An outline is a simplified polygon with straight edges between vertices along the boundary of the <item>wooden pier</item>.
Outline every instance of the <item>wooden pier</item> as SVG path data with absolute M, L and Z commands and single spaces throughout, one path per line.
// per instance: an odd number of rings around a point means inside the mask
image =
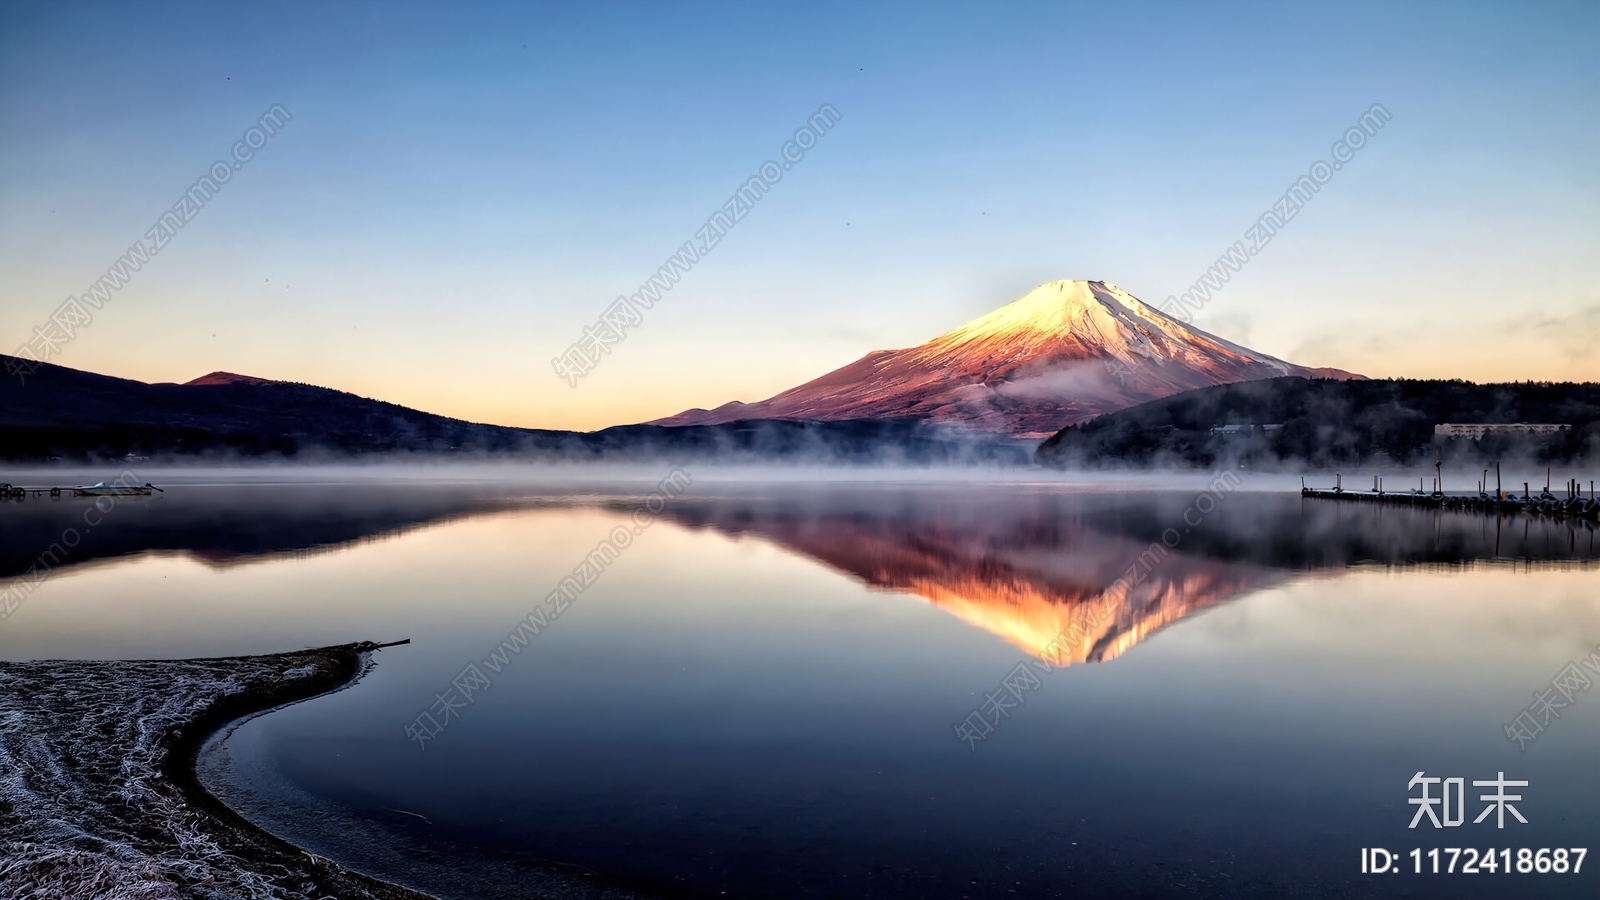
M 1551 492 L 1548 477 L 1545 489 L 1535 496 L 1528 482 L 1523 483 L 1524 493 L 1505 492 L 1498 486 L 1495 492 L 1486 491 L 1487 472 L 1476 493 L 1448 493 L 1441 489 L 1442 477 L 1437 475 L 1431 491 L 1419 484 L 1418 488 L 1399 491 L 1385 491 L 1382 476 L 1374 476 L 1373 487 L 1365 490 L 1348 490 L 1342 486 L 1342 476 L 1336 475 L 1334 487 L 1328 489 L 1308 487 L 1302 477 L 1302 496 L 1319 499 L 1390 504 L 1508 516 L 1517 515 L 1534 515 L 1593 522 L 1600 521 L 1600 500 L 1596 499 L 1592 481 L 1586 498 L 1581 482 L 1570 479 L 1561 494 Z

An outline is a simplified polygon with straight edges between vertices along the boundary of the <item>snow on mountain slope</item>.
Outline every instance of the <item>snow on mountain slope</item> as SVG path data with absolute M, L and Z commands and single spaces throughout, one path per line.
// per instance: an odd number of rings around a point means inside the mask
M 1042 285 L 1019 300 L 914 348 L 871 352 L 862 359 L 763 401 L 748 404 L 735 401 L 712 410 L 692 409 L 652 423 L 666 425 L 700 425 L 761 418 L 826 420 L 912 417 L 1030 438 L 1047 437 L 1066 425 L 1189 389 L 1287 375 L 1341 378 L 1359 377 L 1339 370 L 1302 368 L 1182 324 L 1108 282 L 1060 281 Z

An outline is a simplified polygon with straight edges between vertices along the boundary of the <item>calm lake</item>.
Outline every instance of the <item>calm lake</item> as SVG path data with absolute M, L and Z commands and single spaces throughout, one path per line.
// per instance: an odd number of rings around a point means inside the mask
M 0 624 L 0 658 L 214 657 L 402 637 L 353 688 L 253 718 L 206 750 L 201 774 L 226 802 L 284 838 L 365 872 L 448 897 L 516 897 L 528 865 L 582 873 L 653 896 L 773 898 L 1244 897 L 1595 897 L 1600 859 L 1584 859 L 1581 871 L 1515 872 L 1519 849 L 1600 850 L 1600 541 L 1589 526 L 1319 501 L 1261 480 L 1096 483 L 698 481 L 666 498 L 651 479 L 577 485 L 358 480 L 305 483 L 190 479 L 151 499 L 121 499 L 87 529 L 88 500 L 38 498 L 0 506 L 0 583 L 19 574 L 70 527 L 80 538 L 45 582 Z M 1432 849 L 1495 853 L 1496 871 L 1432 873 Z M 1515 813 L 1478 799 L 1503 772 Z M 544 624 L 508 644 L 508 634 L 541 609 Z M 546 601 L 571 577 L 558 613 Z M 1442 779 L 1463 778 L 1462 802 Z

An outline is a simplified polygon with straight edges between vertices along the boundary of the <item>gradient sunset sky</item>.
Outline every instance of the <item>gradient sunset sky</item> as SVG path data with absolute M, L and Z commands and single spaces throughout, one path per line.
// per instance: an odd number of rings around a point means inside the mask
M 1056 279 L 1105 279 L 1154 304 L 1185 289 L 1375 102 L 1394 117 L 1195 319 L 1200 328 L 1297 363 L 1385 376 L 1600 380 L 1600 3 L 1274 4 L 189 4 L 0 3 L 0 352 L 10 353 L 70 295 L 82 293 L 275 103 L 294 116 L 52 362 L 144 381 L 185 381 L 216 369 L 318 384 L 469 420 L 584 430 L 772 395 L 877 349 L 915 345 Z M 575 390 L 554 374 L 550 362 L 619 294 L 633 291 L 825 102 L 844 118 Z

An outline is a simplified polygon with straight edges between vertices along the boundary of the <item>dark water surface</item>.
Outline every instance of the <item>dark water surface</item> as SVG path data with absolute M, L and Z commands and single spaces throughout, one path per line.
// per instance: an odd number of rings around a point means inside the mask
M 368 639 L 409 638 L 354 688 L 250 720 L 207 751 L 202 774 L 217 793 L 278 834 L 362 870 L 449 896 L 517 896 L 523 866 L 558 866 L 668 897 L 1595 897 L 1600 860 L 1586 858 L 1581 874 L 1525 873 L 1414 874 L 1410 849 L 1600 848 L 1600 670 L 1523 750 L 1503 730 L 1567 666 L 1600 645 L 1600 549 L 1584 526 L 1306 501 L 1291 493 L 1119 490 L 1036 485 L 699 486 L 672 502 L 521 653 L 491 653 L 614 528 L 633 528 L 642 488 L 568 493 L 455 485 L 188 486 L 149 501 L 122 501 L 0 626 L 3 658 L 233 655 Z M 20 574 L 88 506 L 68 499 L 0 508 L 0 578 Z M 1458 827 L 1409 829 L 1414 773 L 1466 779 L 1466 822 Z M 1528 780 L 1517 807 L 1530 822 L 1477 823 L 1481 779 Z M 1362 847 L 1397 853 L 1400 873 L 1362 874 Z M 453 682 L 471 664 L 492 683 L 463 704 Z M 405 730 L 432 708 L 441 727 L 421 748 Z M 955 726 L 975 714 L 989 726 L 981 740 L 962 741 Z

